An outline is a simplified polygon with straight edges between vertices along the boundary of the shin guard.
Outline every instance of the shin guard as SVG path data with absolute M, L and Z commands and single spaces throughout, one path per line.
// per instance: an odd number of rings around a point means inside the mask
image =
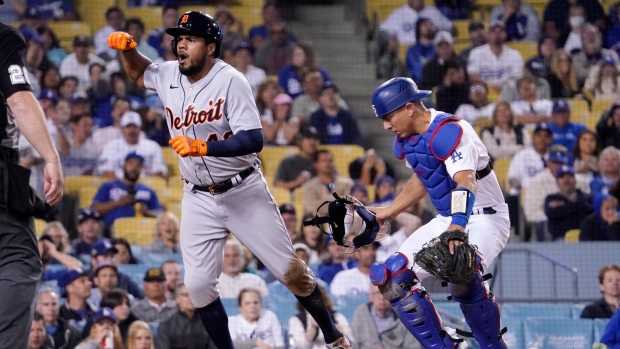
M 472 331 L 474 339 L 479 343 L 481 349 L 505 349 L 508 347 L 501 337 L 504 332 L 501 328 L 500 315 L 499 308 L 492 295 L 487 290 L 479 270 L 473 279 L 468 283 L 463 285 L 449 284 L 453 299 L 460 303 L 460 307 L 467 323 Z

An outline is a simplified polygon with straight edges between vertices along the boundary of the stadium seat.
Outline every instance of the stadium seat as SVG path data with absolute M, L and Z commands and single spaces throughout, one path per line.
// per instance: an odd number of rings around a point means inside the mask
M 588 103 L 584 100 L 574 99 L 567 99 L 571 109 L 570 120 L 571 122 L 584 123 L 589 115 L 589 107 Z
M 505 317 L 503 313 L 502 315 L 501 323 L 502 327 L 506 327 L 507 331 L 502 337 L 506 343 L 508 348 L 525 348 L 524 338 L 523 333 L 523 318 L 515 318 Z
M 493 168 L 496 174 L 499 183 L 502 189 L 508 188 L 508 180 L 507 176 L 510 163 L 512 159 L 510 158 L 501 158 L 495 160 L 493 164 Z
M 79 195 L 80 189 L 84 187 L 93 187 L 97 188 L 107 180 L 106 178 L 97 176 L 66 176 L 64 184 L 64 193 L 71 195 Z
M 524 62 L 538 54 L 537 47 L 537 41 L 512 41 L 506 43 L 507 46 L 512 48 L 520 52 L 522 56 Z
M 332 152 L 335 166 L 339 174 L 349 177 L 349 164 L 356 159 L 365 155 L 365 150 L 361 146 L 355 145 L 324 145 L 319 148 L 324 149 L 328 149 Z
M 443 298 L 443 301 L 436 301 L 439 297 L 434 293 L 433 299 L 433 303 L 437 311 L 441 313 L 445 313 L 455 317 L 464 318 L 458 302 L 454 301 L 445 301 L 445 298 Z
M 83 21 L 58 21 L 54 22 L 49 22 L 49 26 L 56 35 L 59 41 L 68 40 L 72 42 L 74 37 L 78 35 L 84 35 L 89 37 L 93 37 L 93 31 L 89 22 Z
M 83 21 L 90 24 L 94 32 L 95 32 L 107 25 L 106 22 L 105 13 L 108 8 L 117 5 L 117 0 L 99 0 L 95 1 L 85 0 L 80 0 L 76 5 L 76 9 L 80 16 Z M 124 3 L 127 1 L 119 1 L 119 3 Z M 56 23 L 63 23 L 61 22 L 53 22 Z
M 472 45 L 471 44 L 470 42 L 455 42 L 453 46 L 454 46 L 454 51 L 458 54 L 460 54 L 462 50 L 468 47 Z
M 113 225 L 114 237 L 121 237 L 127 239 L 130 244 L 136 244 L 143 245 L 152 243 L 154 239 L 154 230 L 156 219 L 143 217 L 129 217 L 127 218 L 119 218 L 114 221 Z
M 234 316 L 239 314 L 238 302 L 238 298 L 221 298 L 221 300 L 228 316 Z
M 399 60 L 402 62 L 406 65 L 406 59 L 407 53 L 411 45 L 400 45 L 399 48 Z
M 500 305 L 502 319 L 503 318 L 512 318 L 516 317 L 527 318 L 525 317 L 534 318 L 559 318 L 568 319 L 572 318 L 572 305 L 568 304 L 541 304 L 519 303 L 507 303 Z
M 377 25 L 384 21 L 394 9 L 403 5 L 403 0 L 367 0 L 367 15 L 371 22 L 375 15 L 377 16 Z
M 574 304 L 572 307 L 572 318 L 577 319 L 579 319 L 582 312 L 586 305 L 584 304 Z
M 93 199 L 98 190 L 98 187 L 86 186 L 88 187 L 84 187 L 80 188 L 78 196 L 79 198 L 79 207 L 86 208 L 90 207 Z
M 241 19 L 246 30 L 254 26 L 263 24 L 262 12 L 262 8 L 263 2 L 259 0 L 241 0 L 241 5 L 229 7 L 234 16 Z
M 182 189 L 176 188 L 166 188 L 161 192 L 161 196 L 158 192 L 159 199 L 161 204 L 168 210 L 168 208 L 174 206 L 172 205 L 178 204 L 182 202 L 183 195 L 184 193 Z
M 165 179 L 161 177 L 157 176 L 141 176 L 139 179 L 139 183 L 143 184 L 148 187 L 152 189 L 156 192 L 159 199 L 163 198 L 164 191 L 167 187 L 167 183 Z
M 592 131 L 596 132 L 596 126 L 600 120 L 601 116 L 601 113 L 597 112 L 590 112 L 588 116 L 584 123 L 587 128 Z
M 275 176 L 278 167 L 281 161 L 286 157 L 295 154 L 299 153 L 299 148 L 295 146 L 270 146 L 268 147 L 264 147 L 258 155 L 261 162 L 262 163 L 263 173 L 268 176 Z
M 144 22 L 145 26 L 145 30 L 144 35 L 147 36 L 150 31 L 159 28 L 162 24 L 162 7 L 158 6 L 152 6 L 150 7 L 135 7 L 127 9 L 125 13 L 126 18 L 134 17 L 138 17 Z
M 35 218 L 34 221 L 35 231 L 37 236 L 40 236 L 42 233 L 47 223 L 45 220 L 37 218 Z
M 184 13 L 190 11 L 199 11 L 209 15 L 214 16 L 215 14 L 215 7 L 213 6 L 193 6 L 189 5 L 191 6 L 179 6 L 179 13 Z M 249 27 L 245 28 L 249 30 Z
M 469 26 L 470 20 L 466 19 L 462 20 L 456 20 L 452 21 L 454 27 L 456 31 L 456 34 L 454 38 L 456 43 L 457 42 L 461 42 L 470 43 L 469 38 Z
M 555 349 L 565 349 L 569 348 L 576 349 L 588 349 L 592 348 L 593 336 L 593 321 L 589 319 L 578 319 L 524 318 L 524 328 L 525 342 L 528 343 L 528 347 L 536 348 Z
M 143 289 L 143 282 L 144 276 L 146 272 L 149 268 L 153 267 L 152 265 L 144 264 L 123 264 L 118 266 L 118 271 L 126 275 L 139 286 L 140 289 Z
M 601 114 L 605 111 L 612 105 L 614 101 L 612 100 L 598 99 L 596 99 L 592 101 L 592 112 L 596 112 L 600 115 Z
M 291 203 L 292 199 L 291 192 L 287 189 L 279 187 L 273 187 L 273 186 L 269 188 L 271 193 L 279 207 L 279 205 L 281 205 L 285 203 Z
M 564 237 L 564 241 L 566 242 L 573 243 L 579 242 L 580 229 L 573 229 L 568 231 L 567 231 Z
M 266 308 L 275 313 L 280 323 L 282 324 L 283 328 L 287 328 L 289 319 L 294 316 L 298 313 L 297 307 L 296 309 L 297 299 L 287 290 L 287 294 L 280 294 L 280 292 L 272 293 L 274 289 L 273 283 L 269 283 L 268 287 L 270 291 L 269 306 Z M 282 288 L 286 288 L 284 286 L 280 284 Z M 280 283 L 276 281 L 275 283 Z
M 353 317 L 354 312 L 358 306 L 370 302 L 367 294 L 359 294 L 355 295 L 344 295 L 339 297 L 335 296 L 331 296 L 335 304 L 334 309 L 346 317 L 350 322 Z
M 172 147 L 164 146 L 166 147 L 161 147 L 162 151 L 163 159 L 168 168 L 168 178 L 179 176 L 181 175 L 179 165 L 178 155 Z
M 141 255 L 141 259 L 143 263 L 151 265 L 160 266 L 164 261 L 172 260 L 176 261 L 181 265 L 183 265 L 183 262 L 181 253 L 146 253 Z
M 184 190 L 183 189 L 185 183 L 182 176 L 180 175 L 176 175 L 178 176 L 170 177 L 168 180 L 168 187 L 172 189 Z
M 595 319 L 593 320 L 594 330 L 594 339 L 597 340 L 601 338 L 604 332 L 605 328 L 609 322 L 609 319 Z

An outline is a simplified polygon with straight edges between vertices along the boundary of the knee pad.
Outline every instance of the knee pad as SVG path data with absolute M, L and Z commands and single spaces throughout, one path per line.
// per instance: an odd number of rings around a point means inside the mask
M 409 259 L 400 253 L 396 253 L 388 258 L 383 264 L 375 263 L 370 270 L 371 283 L 379 287 L 384 297 L 391 302 L 392 307 L 404 325 L 421 344 L 424 348 L 437 349 L 449 349 L 458 348 L 459 342 L 447 335 L 442 326 L 441 320 L 430 298 L 419 284 L 414 272 L 407 268 Z
M 472 280 L 466 284 L 462 285 L 449 284 L 453 299 L 459 302 L 462 311 L 467 323 L 472 331 L 474 337 L 479 344 L 481 349 L 505 349 L 508 347 L 501 337 L 506 330 L 501 328 L 500 315 L 499 308 L 492 295 L 486 288 L 483 278 L 479 269 Z

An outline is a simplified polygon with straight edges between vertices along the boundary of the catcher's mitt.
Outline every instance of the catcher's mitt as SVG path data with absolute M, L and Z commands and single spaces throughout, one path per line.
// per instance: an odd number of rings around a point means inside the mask
M 471 280 L 475 275 L 477 264 L 477 248 L 469 243 L 467 233 L 459 230 L 451 230 L 443 233 L 438 237 L 433 239 L 424 245 L 422 249 L 414 255 L 414 260 L 418 265 L 431 274 L 445 281 L 456 284 L 465 284 Z M 464 243 L 454 248 L 454 254 L 450 254 L 448 242 L 451 240 L 458 240 Z

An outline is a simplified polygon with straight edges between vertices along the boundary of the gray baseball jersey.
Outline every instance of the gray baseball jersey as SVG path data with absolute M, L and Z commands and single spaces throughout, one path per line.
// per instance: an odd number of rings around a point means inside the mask
M 234 68 L 221 60 L 217 60 L 215 64 L 206 76 L 193 84 L 179 71 L 178 61 L 151 64 L 144 73 L 144 83 L 147 88 L 157 91 L 165 107 L 166 115 L 171 137 L 187 134 L 189 138 L 213 141 L 225 139 L 239 131 L 261 128 L 259 113 L 255 103 L 250 85 L 246 78 Z M 209 185 L 229 179 L 254 164 L 257 158 L 256 153 L 237 157 L 188 157 L 180 159 L 180 171 L 186 180 L 196 185 Z

